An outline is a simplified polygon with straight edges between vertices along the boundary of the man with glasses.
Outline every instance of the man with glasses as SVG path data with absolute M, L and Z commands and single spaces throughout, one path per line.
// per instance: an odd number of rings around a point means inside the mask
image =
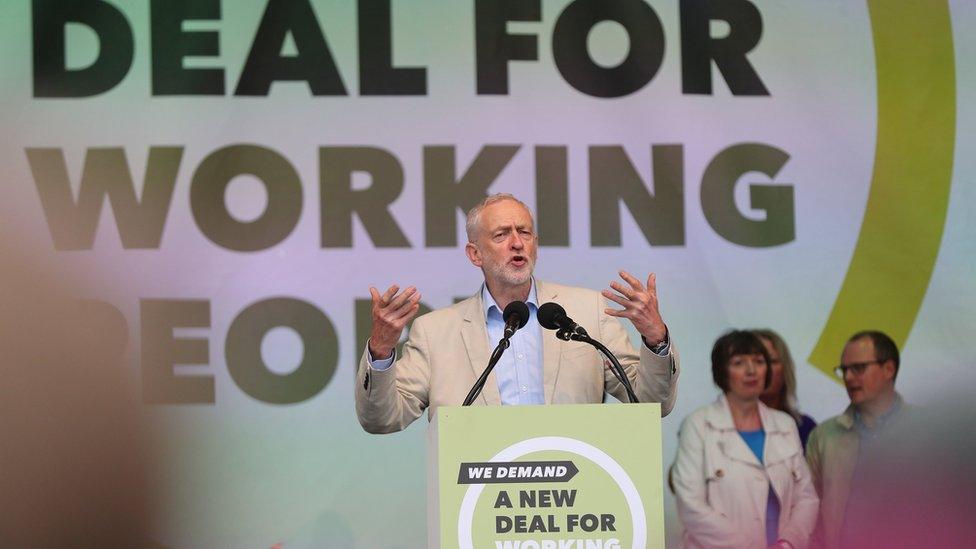
M 859 468 L 866 462 L 864 458 L 879 437 L 902 419 L 908 407 L 894 388 L 900 362 L 898 349 L 890 337 L 880 331 L 863 331 L 852 336 L 844 347 L 840 365 L 834 370 L 844 384 L 851 402 L 845 412 L 819 425 L 812 433 L 808 441 L 807 456 L 816 489 L 821 499 L 820 515 L 814 539 L 815 545 L 831 548 L 843 546 L 847 527 L 844 517 L 849 517 L 858 505 L 859 489 L 863 488 L 865 472 Z

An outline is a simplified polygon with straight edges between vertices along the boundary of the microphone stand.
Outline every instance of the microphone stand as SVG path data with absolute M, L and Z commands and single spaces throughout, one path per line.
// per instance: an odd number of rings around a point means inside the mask
M 488 365 L 469 392 L 462 405 L 463 406 L 470 406 L 474 400 L 481 392 L 486 382 L 488 376 L 500 359 L 505 350 L 510 346 L 510 337 L 514 334 L 514 330 L 509 330 L 506 326 L 505 334 L 491 354 Z
M 599 350 L 612 363 L 611 371 L 625 389 L 631 403 L 638 403 L 639 401 L 625 372 L 617 359 L 610 350 L 598 341 L 588 336 L 587 332 L 580 325 L 573 328 L 563 328 L 557 331 L 556 336 L 560 339 L 567 341 L 572 340 L 590 344 Z

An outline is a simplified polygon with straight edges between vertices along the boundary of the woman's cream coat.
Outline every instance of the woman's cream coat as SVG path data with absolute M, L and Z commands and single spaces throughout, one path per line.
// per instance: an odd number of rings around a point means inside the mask
M 780 502 L 779 538 L 787 541 L 796 549 L 806 548 L 816 522 L 819 502 L 801 446 L 795 421 L 791 416 L 759 403 L 759 414 L 765 432 L 764 463 L 760 463 L 736 429 L 724 394 L 714 403 L 695 411 L 683 421 L 679 434 L 679 449 L 671 471 L 679 515 L 685 527 L 683 546 L 691 548 L 766 548 L 765 529 L 766 506 L 770 483 Z

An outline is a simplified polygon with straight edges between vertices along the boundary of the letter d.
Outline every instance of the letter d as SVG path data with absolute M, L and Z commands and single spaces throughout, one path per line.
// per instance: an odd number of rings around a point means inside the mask
M 130 26 L 124 14 L 113 6 L 101 0 L 32 0 L 33 47 L 33 80 L 35 97 L 86 97 L 103 93 L 113 88 L 125 77 L 131 66 L 134 49 L 134 41 Z M 98 57 L 89 66 L 79 69 L 67 69 L 65 31 L 68 23 L 84 24 L 93 30 L 98 37 L 99 49 Z

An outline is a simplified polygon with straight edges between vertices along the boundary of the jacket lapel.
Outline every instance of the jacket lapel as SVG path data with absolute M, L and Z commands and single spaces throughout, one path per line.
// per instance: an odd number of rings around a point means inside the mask
M 729 408 L 724 395 L 720 395 L 717 400 L 709 409 L 707 421 L 712 428 L 722 433 L 719 444 L 721 451 L 729 458 L 761 468 L 761 464 L 752 451 L 736 430 Z
M 788 438 L 791 433 L 791 423 L 795 423 L 791 416 L 786 418 L 772 414 L 769 408 L 763 403 L 759 401 L 759 412 L 763 427 L 766 434 L 764 450 L 764 463 L 765 467 L 787 460 L 802 451 L 798 445 L 794 446 L 787 443 Z
M 479 378 L 487 366 L 490 354 L 488 347 L 488 335 L 480 289 L 478 294 L 471 299 L 464 313 L 464 317 L 461 329 L 461 336 L 465 346 L 474 380 Z M 495 373 L 491 372 L 488 377 L 480 395 L 480 400 L 486 405 L 500 405 L 501 401 Z
M 540 326 L 542 341 L 544 396 L 545 404 L 552 404 L 554 393 L 559 371 L 562 345 L 553 333 Z M 540 306 L 545 303 L 553 301 L 557 298 L 557 292 L 546 284 L 537 280 L 536 285 L 537 298 Z

